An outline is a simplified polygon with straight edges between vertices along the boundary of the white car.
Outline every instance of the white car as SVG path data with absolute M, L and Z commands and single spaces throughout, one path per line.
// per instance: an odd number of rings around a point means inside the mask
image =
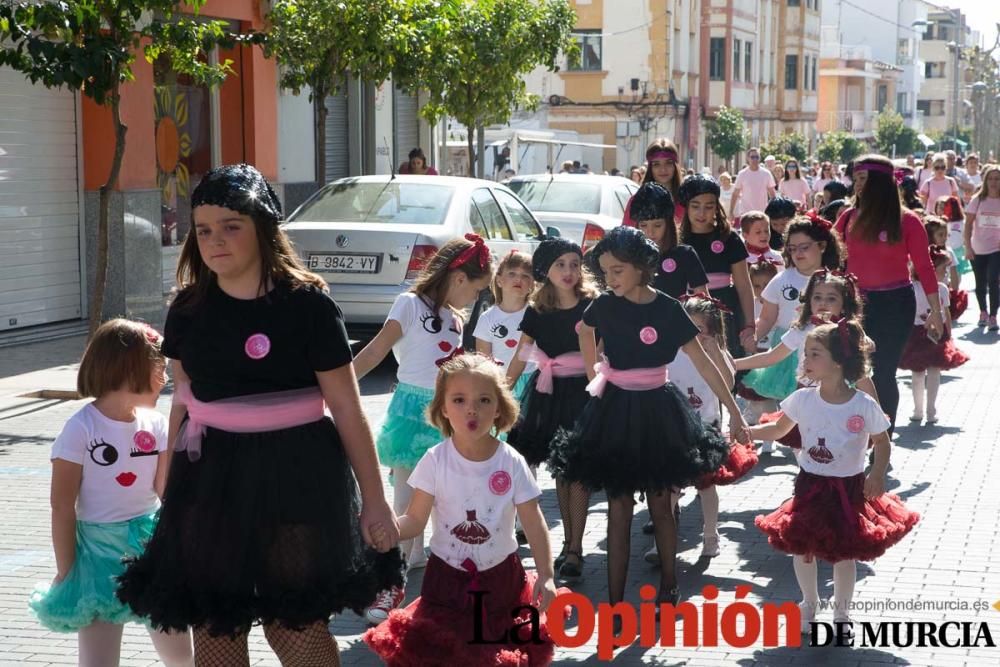
M 625 177 L 584 174 L 559 173 L 517 176 L 505 182 L 544 224 L 553 225 L 559 228 L 563 237 L 578 242 L 585 251 L 596 244 L 607 231 L 622 224 L 625 206 L 630 198 L 639 188 L 635 183 Z
M 485 239 L 496 262 L 514 248 L 531 254 L 545 233 L 558 235 L 558 229 L 543 230 L 528 208 L 506 186 L 486 180 L 443 176 L 381 175 L 339 179 L 322 188 L 291 214 L 283 226 L 305 265 L 328 281 L 332 295 L 342 309 L 351 332 L 370 332 L 381 327 L 397 294 L 407 290 L 430 258 L 448 241 L 475 232 Z

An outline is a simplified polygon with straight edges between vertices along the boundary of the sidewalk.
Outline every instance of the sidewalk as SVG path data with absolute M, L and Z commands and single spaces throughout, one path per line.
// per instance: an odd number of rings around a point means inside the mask
M 906 539 L 876 562 L 859 564 L 855 601 L 869 603 L 912 600 L 985 604 L 986 610 L 897 610 L 854 612 L 855 621 L 988 621 L 994 640 L 1000 643 L 1000 612 L 987 607 L 1000 599 L 1000 557 L 993 548 L 1000 517 L 1000 495 L 995 492 L 1000 472 L 1000 400 L 995 383 L 1000 374 L 1000 335 L 973 330 L 973 306 L 954 331 L 958 345 L 973 357 L 967 366 L 946 375 L 939 398 L 939 424 L 932 426 L 908 424 L 911 405 L 908 374 L 901 373 L 900 427 L 893 449 L 889 488 L 922 514 L 922 521 Z M 49 448 L 64 421 L 82 402 L 16 398 L 21 392 L 73 386 L 75 353 L 69 340 L 18 351 L 19 361 L 0 354 L 0 643 L 0 664 L 76 664 L 75 636 L 48 633 L 30 617 L 25 600 L 35 582 L 49 580 L 54 575 L 48 518 Z M 752 523 L 756 515 L 770 511 L 791 494 L 791 482 L 797 469 L 792 458 L 781 452 L 763 457 L 757 469 L 741 483 L 720 489 L 722 555 L 701 561 L 701 517 L 696 494 L 690 491 L 682 499 L 680 573 L 682 596 L 702 609 L 701 588 L 709 583 L 719 588 L 719 610 L 732 601 L 737 584 L 753 586 L 747 600 L 754 604 L 800 599 L 789 558 L 772 550 Z M 642 648 L 637 644 L 616 653 L 617 664 L 782 665 L 800 661 L 810 665 L 1000 665 L 1000 648 L 765 648 L 759 643 L 747 648 Z M 585 579 L 572 588 L 596 602 L 606 600 L 606 500 L 601 494 L 592 499 L 585 542 Z M 351 613 L 335 619 L 330 628 L 339 639 L 344 665 L 376 665 L 380 663 L 359 640 L 364 624 Z M 639 532 L 648 515 L 639 504 L 634 525 L 628 601 L 637 604 L 640 585 L 657 583 L 658 573 L 641 559 L 652 539 Z M 373 425 L 382 420 L 391 377 L 384 371 L 364 381 L 365 409 Z M 157 659 L 143 628 L 127 627 L 123 665 L 154 665 Z M 543 510 L 550 525 L 555 551 L 562 539 L 553 481 L 546 471 L 539 470 Z M 597 664 L 594 640 L 579 648 L 558 650 L 556 664 Z M 251 635 L 252 662 L 262 665 L 278 665 L 258 628 Z M 830 564 L 821 564 L 821 597 L 832 597 Z M 6 368 L 28 369 L 33 361 L 47 370 L 10 378 Z M 407 602 L 418 594 L 421 576 L 417 572 L 407 588 Z M 170 396 L 164 395 L 158 406 L 166 411 Z M 521 551 L 527 567 L 532 564 L 528 551 Z M 818 620 L 831 621 L 828 610 Z

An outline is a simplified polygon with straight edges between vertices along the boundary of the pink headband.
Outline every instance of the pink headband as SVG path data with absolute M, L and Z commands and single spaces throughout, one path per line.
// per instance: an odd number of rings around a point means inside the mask
M 854 171 L 873 171 L 886 174 L 891 176 L 894 172 L 894 166 L 873 162 L 857 162 L 854 167 Z
M 647 160 L 650 162 L 657 159 L 667 159 L 677 163 L 677 152 L 670 150 L 661 150 L 647 156 Z

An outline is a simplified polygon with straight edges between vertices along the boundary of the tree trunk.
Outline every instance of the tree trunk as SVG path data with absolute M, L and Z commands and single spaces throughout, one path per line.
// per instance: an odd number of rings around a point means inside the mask
M 316 178 L 321 188 L 327 184 L 326 175 L 325 152 L 326 133 L 325 124 L 328 114 L 326 103 L 327 92 L 325 88 L 323 89 L 314 89 L 315 119 L 315 166 Z
M 474 136 L 475 128 L 471 126 L 467 126 L 467 135 L 469 167 L 468 176 L 474 178 L 476 177 L 476 159 L 474 149 L 474 143 L 475 141 Z
M 100 189 L 98 232 L 94 288 L 89 308 L 89 335 L 92 336 L 103 320 L 103 309 L 106 287 L 109 253 L 110 199 L 117 184 L 125 150 L 127 127 L 121 122 L 120 107 L 120 83 L 115 83 L 110 98 L 110 102 L 115 139 L 115 150 L 108 178 Z

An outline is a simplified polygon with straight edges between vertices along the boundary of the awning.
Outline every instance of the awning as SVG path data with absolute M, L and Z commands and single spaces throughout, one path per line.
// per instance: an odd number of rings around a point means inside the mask
M 917 138 L 924 146 L 926 148 L 935 144 L 934 140 L 933 140 L 925 134 L 919 133 L 917 136 Z
M 942 144 L 948 144 L 957 145 L 963 149 L 967 148 L 969 144 L 963 140 L 952 137 L 944 137 L 942 140 Z

